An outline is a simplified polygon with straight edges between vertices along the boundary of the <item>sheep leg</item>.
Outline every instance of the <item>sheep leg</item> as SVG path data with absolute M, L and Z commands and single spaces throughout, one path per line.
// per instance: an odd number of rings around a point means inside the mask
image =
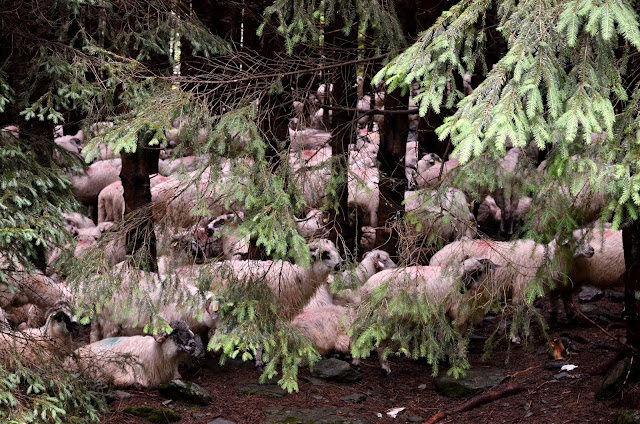
M 370 213 L 370 226 L 373 227 L 377 227 L 378 223 L 378 217 L 377 210 L 371 210 Z
M 391 372 L 390 366 L 387 360 L 383 359 L 384 346 L 379 346 L 375 348 L 378 356 L 379 362 L 379 363 L 383 373 L 383 376 L 388 377 L 391 373 Z
M 549 296 L 550 309 L 549 312 L 550 316 L 549 318 L 549 322 L 554 324 L 558 322 L 559 304 L 559 293 L 557 289 L 550 291 Z
M 359 371 L 360 369 L 360 363 L 361 359 L 359 358 L 353 358 L 350 365 L 351 365 L 352 368 Z
M 94 320 L 91 325 L 90 338 L 90 343 L 94 343 L 101 340 L 102 338 L 102 327 L 99 321 L 99 318 L 94 319 Z
M 260 347 L 256 350 L 255 357 L 255 369 L 261 371 L 261 373 L 264 369 L 264 363 L 262 359 L 263 355 L 263 351 L 264 349 L 262 345 L 260 345 Z

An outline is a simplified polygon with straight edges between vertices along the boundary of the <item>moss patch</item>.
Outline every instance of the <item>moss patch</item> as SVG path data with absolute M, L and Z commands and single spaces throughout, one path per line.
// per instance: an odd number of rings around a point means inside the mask
M 174 411 L 167 409 L 156 408 L 147 406 L 137 406 L 133 407 L 128 407 L 124 409 L 124 412 L 135 416 L 144 418 L 148 419 L 151 423 L 162 423 L 175 422 L 181 420 L 181 416 Z

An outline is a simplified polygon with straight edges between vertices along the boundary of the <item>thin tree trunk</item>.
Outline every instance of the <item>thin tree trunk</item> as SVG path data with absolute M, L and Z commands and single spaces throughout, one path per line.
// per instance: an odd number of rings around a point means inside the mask
M 622 230 L 624 257 L 626 266 L 625 281 L 625 313 L 627 317 L 627 343 L 636 349 L 640 349 L 640 318 L 638 314 L 640 311 L 640 221 L 636 220 Z
M 404 167 L 404 158 L 406 151 L 406 144 L 409 127 L 408 126 L 408 115 L 385 114 L 380 149 L 378 157 L 380 161 L 380 173 L 388 178 L 380 181 L 380 205 L 378 215 L 378 222 L 382 225 L 401 208 L 407 186 Z M 400 91 L 397 90 L 385 96 L 385 111 L 408 109 L 408 94 L 401 96 Z M 377 230 L 376 235 L 376 246 L 384 246 L 389 253 L 395 256 L 397 247 L 397 234 L 390 234 L 383 230 Z M 392 242 L 388 243 L 389 237 L 393 238 Z M 391 246 L 388 250 L 385 246 Z
M 126 236 L 127 255 L 135 259 L 136 265 L 141 269 L 157 272 L 157 257 L 156 240 L 151 209 L 151 197 L 150 174 L 157 172 L 159 153 L 158 149 L 145 147 L 152 136 L 151 132 L 141 130 L 138 135 L 138 148 L 135 153 L 122 153 L 122 167 L 120 175 L 124 191 L 125 208 Z

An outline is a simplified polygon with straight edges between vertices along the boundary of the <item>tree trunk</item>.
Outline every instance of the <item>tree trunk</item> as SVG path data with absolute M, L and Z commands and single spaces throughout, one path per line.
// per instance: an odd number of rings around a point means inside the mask
M 157 257 L 156 240 L 151 209 L 151 197 L 150 174 L 157 172 L 159 154 L 159 150 L 146 147 L 154 133 L 143 130 L 138 133 L 138 148 L 136 152 L 130 153 L 122 152 L 122 167 L 120 175 L 124 191 L 125 208 L 126 236 L 127 255 L 132 257 L 137 267 L 141 269 L 157 272 Z
M 400 114 L 386 114 L 384 118 L 383 131 L 378 159 L 380 160 L 380 173 L 387 178 L 380 179 L 380 203 L 378 215 L 378 222 L 383 225 L 402 208 L 402 204 L 407 186 L 404 167 L 404 158 L 406 151 L 406 144 L 409 127 L 408 115 Z M 387 250 L 394 257 L 397 253 L 397 233 L 394 231 L 376 230 L 376 246 L 388 246 Z M 408 94 L 402 96 L 399 89 L 387 94 L 385 100 L 385 110 L 408 110 Z M 392 242 L 387 242 L 391 236 Z
M 627 343 L 638 350 L 640 350 L 640 316 L 637 315 L 640 311 L 640 221 L 636 220 L 622 230 L 624 257 L 626 266 L 625 281 L 625 312 L 627 320 Z

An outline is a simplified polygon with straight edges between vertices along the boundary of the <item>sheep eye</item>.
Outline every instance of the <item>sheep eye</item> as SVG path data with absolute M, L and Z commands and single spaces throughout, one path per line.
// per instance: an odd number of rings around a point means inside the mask
M 330 260 L 331 258 L 331 256 L 329 252 L 323 252 L 321 256 L 321 259 L 324 260 Z

